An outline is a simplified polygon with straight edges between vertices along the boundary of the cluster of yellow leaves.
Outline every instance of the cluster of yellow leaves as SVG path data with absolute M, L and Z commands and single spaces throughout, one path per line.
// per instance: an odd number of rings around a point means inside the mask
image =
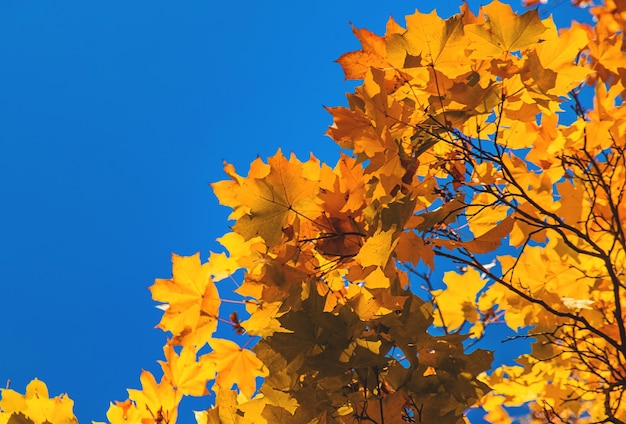
M 577 24 L 558 31 L 550 18 L 541 20 L 536 10 L 517 16 L 510 7 L 496 1 L 483 7 L 477 17 L 464 4 L 459 15 L 443 21 L 434 13 L 408 16 L 406 30 L 390 19 L 384 37 L 355 28 L 363 49 L 339 58 L 347 77 L 365 81 L 349 98 L 350 108 L 331 108 L 335 121 L 328 134 L 344 148 L 353 150 L 365 167 L 367 193 L 390 210 L 396 201 L 406 204 L 403 194 L 415 203 L 412 217 L 393 229 L 389 255 L 416 268 L 420 260 L 433 268 L 433 252 L 473 267 L 461 274 L 452 272 L 444 274 L 445 290 L 428 287 L 436 303 L 435 323 L 450 332 L 464 328 L 478 338 L 489 324 L 503 322 L 514 330 L 531 327 L 537 339 L 531 354 L 518 360 L 527 365 L 513 369 L 504 367 L 482 380 L 495 390 L 483 402 L 493 422 L 511 422 L 502 406 L 531 402 L 538 421 L 556 419 L 584 421 L 624 420 L 626 410 L 621 401 L 626 381 L 623 365 L 626 348 L 624 274 L 626 221 L 624 147 L 626 128 L 622 103 L 626 65 L 623 42 L 624 5 L 609 1 L 590 10 L 598 19 L 594 26 Z M 568 98 L 574 102 L 577 118 L 570 123 L 559 123 L 562 102 Z M 579 94 L 586 84 L 594 90 L 594 108 L 583 108 Z M 483 255 L 499 249 L 503 240 L 511 246 L 496 258 Z M 497 258 L 493 272 L 483 264 Z M 416 189 L 427 184 L 430 191 Z M 424 196 L 438 191 L 439 197 Z
M 182 397 L 215 395 L 215 405 L 194 415 L 198 423 L 334 423 L 423 421 L 463 422 L 466 409 L 481 404 L 492 423 L 512 422 L 505 407 L 530 404 L 532 422 L 626 420 L 626 407 L 620 399 L 626 392 L 626 279 L 626 168 L 625 164 L 626 116 L 622 101 L 626 85 L 622 6 L 609 2 L 590 10 L 599 19 L 595 26 L 576 24 L 562 31 L 534 10 L 520 15 L 496 0 L 474 15 L 465 3 L 459 14 L 445 20 L 433 13 L 408 15 L 405 28 L 390 19 L 384 36 L 353 28 L 363 48 L 338 58 L 347 78 L 364 81 L 348 98 L 349 107 L 328 108 L 334 120 L 327 133 L 345 151 L 333 168 L 312 156 L 304 162 L 279 151 L 266 162 L 256 159 L 245 176 L 226 163 L 225 172 L 231 179 L 212 184 L 220 203 L 231 208 L 232 231 L 220 239 L 227 252 L 211 254 L 204 264 L 199 256 L 172 256 L 172 279 L 157 279 L 150 291 L 164 313 L 158 327 L 171 335 L 165 346 L 161 380 L 146 370 L 140 375 L 141 389 L 128 389 L 129 399 L 112 403 L 106 416 L 111 423 L 175 423 Z M 493 356 L 484 350 L 465 353 L 464 340 L 479 339 L 497 322 L 516 330 L 532 328 L 532 352 L 487 374 Z M 0 418 L 22 414 L 35 423 L 39 418 L 28 402 L 63 404 L 46 410 L 72 420 L 70 399 L 44 397 L 41 383 L 32 383 L 24 397 L 4 390 Z M 248 340 L 242 343 L 213 337 L 220 323 Z M 594 90 L 594 107 L 584 110 L 579 95 L 585 83 Z M 577 116 L 568 123 L 560 122 L 563 101 L 573 100 Z M 439 274 L 437 256 L 456 261 L 459 270 Z M 243 305 L 226 319 L 219 311 L 226 300 Z M 235 291 L 223 288 L 228 279 L 241 281 Z M 440 274 L 443 285 L 432 282 Z
M 164 348 L 165 361 L 159 361 L 164 375 L 158 383 L 152 373 L 143 370 L 141 379 L 142 390 L 128 389 L 129 397 L 126 401 L 112 403 L 107 413 L 107 418 L 111 424 L 131 422 L 152 423 L 175 423 L 178 415 L 178 406 L 183 396 L 204 396 L 209 394 L 207 383 L 214 381 L 214 390 L 229 390 L 236 384 L 244 398 L 251 399 L 256 391 L 256 378 L 267 375 L 266 367 L 252 352 L 231 341 L 212 337 L 216 330 L 220 304 L 220 296 L 211 276 L 215 268 L 209 263 L 202 264 L 198 254 L 187 257 L 173 255 L 172 279 L 157 279 L 151 289 L 154 299 L 162 303 L 163 315 L 158 327 L 173 334 Z M 211 353 L 199 354 L 200 349 L 208 345 L 211 349 Z
M 77 424 L 78 422 L 73 413 L 73 402 L 70 398 L 63 394 L 53 398 L 49 398 L 48 390 L 46 385 L 38 379 L 34 379 L 28 384 L 24 396 L 11 389 L 1 389 L 2 398 L 0 401 L 0 423 L 5 424 L 11 424 L 15 423 L 26 424 L 44 424 L 48 423 L 61 424 Z

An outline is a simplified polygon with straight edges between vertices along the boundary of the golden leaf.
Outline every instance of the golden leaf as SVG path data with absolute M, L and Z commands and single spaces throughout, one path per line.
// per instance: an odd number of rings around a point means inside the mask
M 260 361 L 252 351 L 240 348 L 237 344 L 229 340 L 221 339 L 212 339 L 209 344 L 213 350 L 213 352 L 202 357 L 201 361 L 209 361 L 215 364 L 215 368 L 217 371 L 216 384 L 225 389 L 229 389 L 236 383 L 241 392 L 247 399 L 251 399 L 256 389 L 255 377 L 263 377 L 267 375 L 268 371 L 264 364 Z
M 213 379 L 216 371 L 212 364 L 208 362 L 200 362 L 196 360 L 196 351 L 192 348 L 184 345 L 179 356 L 172 345 L 166 343 L 164 350 L 166 361 L 158 361 L 161 365 L 165 378 L 167 378 L 175 389 L 184 395 L 203 396 L 209 393 L 206 387 L 208 381 Z
M 472 46 L 476 56 L 487 58 L 492 57 L 498 58 L 503 54 L 525 49 L 538 43 L 546 28 L 541 21 L 536 10 L 529 11 L 520 16 L 513 12 L 510 5 L 504 4 L 496 0 L 486 6 L 481 7 L 481 11 L 488 17 L 486 24 L 474 24 L 466 25 L 465 32 L 477 43 Z
M 248 240 L 259 235 L 263 239 L 269 248 L 276 246 L 283 236 L 283 232 L 289 225 L 293 225 L 299 216 L 305 223 L 316 218 L 320 208 L 315 202 L 315 196 L 318 185 L 317 176 L 311 176 L 293 154 L 288 161 L 280 150 L 268 161 L 269 167 L 259 162 L 254 162 L 246 179 L 226 169 L 233 180 L 211 184 L 221 204 L 232 207 L 233 211 L 231 218 L 238 219 L 232 229 Z
M 178 405 L 183 395 L 180 391 L 175 390 L 170 381 L 164 376 L 157 385 L 156 379 L 150 372 L 143 370 L 140 379 L 142 386 L 142 390 L 128 389 L 129 398 L 135 402 L 142 415 L 142 423 L 157 424 L 161 422 L 176 422 L 178 411 Z
M 220 303 L 220 299 L 218 291 L 210 276 L 211 269 L 209 264 L 201 264 L 199 253 L 186 257 L 172 254 L 172 270 L 173 276 L 171 280 L 157 279 L 150 288 L 154 300 L 165 303 L 167 306 L 158 327 L 173 334 L 175 343 L 195 345 L 199 349 L 211 336 L 217 327 L 217 319 Z
M 441 326 L 445 326 L 449 332 L 456 330 L 466 321 L 473 322 L 477 319 L 477 313 L 476 300 L 478 292 L 484 288 L 486 282 L 475 269 L 471 268 L 463 274 L 459 274 L 455 272 L 446 272 L 443 279 L 446 284 L 447 288 L 442 290 L 434 290 L 432 293 L 436 301 L 440 314 L 434 313 L 435 325 Z

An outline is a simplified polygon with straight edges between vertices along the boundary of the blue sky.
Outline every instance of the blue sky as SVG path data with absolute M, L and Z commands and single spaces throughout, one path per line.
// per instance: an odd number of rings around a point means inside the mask
M 80 421 L 104 420 L 109 401 L 126 399 L 126 388 L 138 388 L 141 368 L 157 371 L 166 335 L 154 328 L 161 316 L 147 290 L 155 278 L 171 277 L 170 253 L 189 254 L 219 249 L 215 239 L 228 231 L 227 208 L 219 207 L 208 183 L 223 179 L 222 162 L 226 159 L 244 174 L 253 158 L 272 156 L 279 147 L 305 160 L 311 150 L 323 160 L 334 164 L 339 149 L 323 134 L 332 120 L 322 106 L 342 105 L 353 84 L 344 82 L 340 66 L 333 61 L 345 52 L 359 48 L 347 22 L 382 33 L 389 14 L 401 21 L 416 8 L 429 12 L 435 3 L 442 17 L 457 11 L 461 1 L 429 1 L 319 0 L 314 2 L 268 1 L 261 2 L 106 0 L 81 1 L 7 0 L 0 3 L 0 208 L 1 318 L 0 384 L 21 391 L 34 376 L 46 381 L 52 394 L 66 392 L 76 401 L 75 412 Z M 570 9 L 566 2 L 553 1 L 561 23 L 570 21 Z M 193 421 L 184 405 L 180 423 Z

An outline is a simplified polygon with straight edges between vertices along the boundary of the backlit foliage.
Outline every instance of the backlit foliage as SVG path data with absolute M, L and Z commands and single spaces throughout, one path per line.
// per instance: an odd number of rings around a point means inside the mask
M 226 253 L 212 253 L 203 264 L 199 254 L 189 257 L 173 256 L 172 279 L 158 279 L 150 290 L 164 312 L 158 327 L 169 334 L 160 379 L 143 370 L 140 390 L 129 390 L 129 399 L 112 403 L 107 414 L 109 422 L 174 423 L 181 397 L 214 395 L 213 407 L 194 413 L 198 423 L 338 423 L 465 422 L 467 409 L 482 406 L 490 423 L 512 422 L 505 407 L 525 405 L 530 409 L 525 422 L 626 422 L 626 276 L 626 157 L 626 110 L 622 105 L 626 79 L 623 39 L 626 5 L 618 1 L 590 7 L 596 23 L 557 30 L 551 18 L 541 19 L 536 10 L 517 15 L 506 5 L 494 0 L 475 15 L 465 6 L 449 20 L 418 12 L 406 18 L 406 28 L 390 19 L 384 36 L 353 28 L 363 48 L 338 58 L 347 78 L 364 81 L 348 98 L 349 107 L 328 108 L 334 122 L 327 132 L 343 151 L 332 168 L 312 156 L 304 162 L 279 151 L 265 162 L 255 159 L 246 175 L 225 164 L 228 179 L 212 185 L 220 203 L 231 208 L 232 231 L 220 239 Z M 74 422 L 68 397 L 49 399 L 43 383 L 34 381 L 23 396 L 4 389 L 0 422 Z M 508 326 L 533 347 L 512 364 L 492 366 L 491 351 L 466 349 L 498 326 Z M 213 337 L 219 323 L 233 327 L 233 341 Z M 224 317 L 222 302 L 238 301 L 243 308 Z

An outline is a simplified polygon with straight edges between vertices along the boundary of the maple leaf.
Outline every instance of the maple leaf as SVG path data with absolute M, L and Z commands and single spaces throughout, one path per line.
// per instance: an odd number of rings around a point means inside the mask
M 463 274 L 459 274 L 455 272 L 446 272 L 443 279 L 447 287 L 445 290 L 436 290 L 432 292 L 437 304 L 440 314 L 435 314 L 435 325 L 446 327 L 449 332 L 456 331 L 465 321 L 475 322 L 477 318 L 476 307 L 476 300 L 478 292 L 484 287 L 486 282 L 475 269 L 470 268 Z
M 503 54 L 525 49 L 539 42 L 542 35 L 547 29 L 541 21 L 536 10 L 529 11 L 520 16 L 514 13 L 509 5 L 500 2 L 496 0 L 486 6 L 481 7 L 481 11 L 487 16 L 487 22 L 483 24 L 474 24 L 465 26 L 465 31 L 477 44 L 473 46 L 474 52 L 481 57 L 499 57 Z
M 432 269 L 434 268 L 434 252 L 431 246 L 427 245 L 424 240 L 413 232 L 403 232 L 399 237 L 398 245 L 395 250 L 396 258 L 400 261 L 405 262 L 410 262 L 417 266 L 420 260 Z
M 444 204 L 442 206 L 431 212 L 426 212 L 418 215 L 414 221 L 417 224 L 413 224 L 418 231 L 424 232 L 432 228 L 437 225 L 444 225 L 454 221 L 454 220 L 463 210 L 466 206 L 464 199 L 465 194 L 461 193 L 459 196 Z
M 471 71 L 471 65 L 465 55 L 466 42 L 463 38 L 463 24 L 460 16 L 455 16 L 447 20 L 441 20 L 434 11 L 429 14 L 416 13 L 407 17 L 407 31 L 401 35 L 395 35 L 390 42 L 394 42 L 399 36 L 404 39 L 403 47 L 406 51 L 405 67 L 410 67 L 417 63 L 423 66 L 433 66 L 439 71 L 452 78 Z
M 306 168 L 292 155 L 288 161 L 279 149 L 276 155 L 270 158 L 267 167 L 259 161 L 253 163 L 247 178 L 239 177 L 229 166 L 225 167 L 226 172 L 231 176 L 232 180 L 211 184 L 221 204 L 232 207 L 231 219 L 237 219 L 233 229 L 247 240 L 260 235 L 269 248 L 278 244 L 283 235 L 283 231 L 290 225 L 297 225 L 295 221 L 304 221 L 305 225 L 317 217 L 319 209 L 314 196 L 318 187 L 317 176 L 311 172 L 311 168 Z
M 472 200 L 470 204 L 465 211 L 467 218 L 469 228 L 477 238 L 485 234 L 498 225 L 498 223 L 505 219 L 509 211 L 507 206 L 500 204 L 497 197 L 488 193 L 477 193 Z
M 213 363 L 217 372 L 216 383 L 219 387 L 229 390 L 236 383 L 240 391 L 247 399 L 251 399 L 256 389 L 255 377 L 263 377 L 267 375 L 267 369 L 264 364 L 260 361 L 252 351 L 240 348 L 237 344 L 229 340 L 221 339 L 212 339 L 209 343 L 214 352 L 205 355 L 200 359 Z
M 367 267 L 373 265 L 384 268 L 398 240 L 394 240 L 395 227 L 393 227 L 386 231 L 378 231 L 366 240 L 361 248 L 355 258 L 363 267 Z
M 196 359 L 196 355 L 195 350 L 191 347 L 183 346 L 179 356 L 175 351 L 172 345 L 166 343 L 164 350 L 166 361 L 158 361 L 161 365 L 166 379 L 170 381 L 175 390 L 179 391 L 184 395 L 203 396 L 209 393 L 206 387 L 207 382 L 213 379 L 216 371 L 212 363 L 204 361 L 199 363 Z
M 211 269 L 209 264 L 201 264 L 199 252 L 192 256 L 184 256 L 172 255 L 172 270 L 173 278 L 168 280 L 158 278 L 150 289 L 154 300 L 168 304 L 158 327 L 173 334 L 175 343 L 196 345 L 198 349 L 209 339 L 217 327 L 217 319 L 220 303 L 219 292 L 210 277 Z
M 314 239 L 316 250 L 325 256 L 336 257 L 347 257 L 354 256 L 359 250 L 362 244 L 362 239 L 365 235 L 362 226 L 362 210 L 365 206 L 365 189 L 363 179 L 363 167 L 352 158 L 343 155 L 334 170 L 323 168 L 328 175 L 323 175 L 320 181 L 320 187 L 318 198 L 322 201 L 323 213 L 313 222 L 321 233 Z
M 224 253 L 211 253 L 208 263 L 209 271 L 212 276 L 214 281 L 219 281 L 231 275 L 237 270 L 241 268 L 245 268 L 249 271 L 257 265 L 262 259 L 262 255 L 266 249 L 265 243 L 261 237 L 256 237 L 246 240 L 238 233 L 231 232 L 226 234 L 217 240 L 227 249 L 229 256 Z
M 511 232 L 514 226 L 515 222 L 512 216 L 509 216 L 489 230 L 473 240 L 467 241 L 462 241 L 439 239 L 431 240 L 432 244 L 445 247 L 449 249 L 464 248 L 471 252 L 479 254 L 491 252 L 496 249 L 502 244 L 502 240 Z
M 140 378 L 142 390 L 128 389 L 129 398 L 135 402 L 138 410 L 142 412 L 142 424 L 158 424 L 163 421 L 168 422 L 176 422 L 178 411 L 178 405 L 183 396 L 182 392 L 175 389 L 167 378 L 163 377 L 158 384 L 152 374 L 148 371 L 143 370 Z
M 545 86 L 546 93 L 564 96 L 573 88 L 578 85 L 590 75 L 593 71 L 580 64 L 575 63 L 579 55 L 588 44 L 589 40 L 587 32 L 579 26 L 556 33 L 556 29 L 549 28 L 543 36 L 545 40 L 536 47 L 536 56 L 539 63 L 534 63 L 535 54 L 529 56 L 529 63 L 532 68 L 531 72 L 534 74 L 534 78 L 539 84 L 544 80 L 553 80 L 552 86 Z M 554 76 L 546 76 L 546 71 L 552 71 Z
M 327 134 L 331 137 L 343 148 L 352 150 L 357 154 L 363 154 L 368 157 L 372 157 L 378 153 L 385 151 L 385 143 L 381 136 L 376 130 L 372 121 L 361 109 L 353 110 L 343 107 L 336 107 L 334 108 L 325 108 L 330 112 L 333 117 L 333 123 L 328 129 Z
M 385 38 L 377 35 L 366 29 L 358 29 L 352 25 L 352 31 L 362 44 L 362 50 L 343 54 L 337 61 L 342 67 L 344 71 L 346 79 L 363 79 L 369 67 L 387 68 L 391 66 L 386 59 L 386 47 Z
M 563 304 L 567 307 L 574 310 L 579 309 L 584 309 L 593 310 L 592 306 L 595 302 L 589 299 L 576 299 L 569 297 L 562 297 Z
M 385 421 L 401 423 L 405 421 L 405 414 L 404 406 L 410 404 L 410 399 L 407 393 L 403 391 L 399 391 L 384 397 L 380 403 L 376 398 L 370 399 L 360 399 L 355 403 L 354 410 L 365 414 L 369 417 L 384 417 Z M 346 422 L 352 424 L 359 424 L 363 421 L 357 413 L 353 413 L 354 417 Z
M 281 316 L 286 312 L 281 312 L 280 309 L 283 304 L 282 302 L 276 302 L 268 303 L 262 301 L 258 303 L 250 302 L 246 304 L 246 309 L 251 315 L 249 319 L 241 323 L 241 325 L 249 335 L 254 336 L 268 337 L 277 332 L 293 332 L 282 327 L 278 319 Z

